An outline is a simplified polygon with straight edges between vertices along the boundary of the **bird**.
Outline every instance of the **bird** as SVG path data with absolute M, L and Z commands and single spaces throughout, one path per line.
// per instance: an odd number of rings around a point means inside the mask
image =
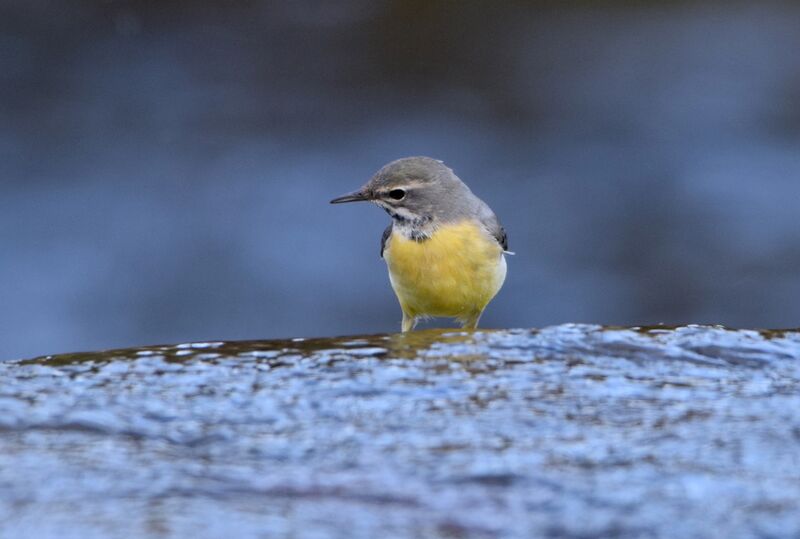
M 453 318 L 465 329 L 476 329 L 485 308 L 500 290 L 505 280 L 507 271 L 508 238 L 505 230 L 491 208 L 473 193 L 444 162 L 428 157 L 416 156 L 398 159 L 382 166 L 361 189 L 330 200 L 331 204 L 365 201 L 373 203 L 385 210 L 391 218 L 391 223 L 384 231 L 381 239 L 380 254 L 387 264 L 390 282 L 402 310 L 401 332 L 405 333 L 414 329 L 419 321 L 432 317 Z

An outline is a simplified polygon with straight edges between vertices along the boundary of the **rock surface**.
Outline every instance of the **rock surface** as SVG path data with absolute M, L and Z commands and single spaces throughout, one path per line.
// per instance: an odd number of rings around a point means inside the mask
M 0 537 L 301 537 L 306 538 L 443 537 L 799 537 L 800 526 L 800 332 L 734 331 L 716 327 L 630 328 L 566 325 L 539 330 L 462 332 L 426 331 L 410 334 L 310 340 L 185 344 L 0 362 Z

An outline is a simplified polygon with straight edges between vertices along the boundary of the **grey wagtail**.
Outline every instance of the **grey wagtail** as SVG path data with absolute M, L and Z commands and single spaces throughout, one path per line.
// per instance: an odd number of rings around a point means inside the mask
M 466 330 L 476 328 L 482 313 L 487 305 L 500 289 L 505 279 L 507 268 L 504 255 L 508 252 L 507 235 L 492 210 L 481 200 L 441 161 L 426 157 L 409 157 L 394 161 L 384 166 L 359 190 L 331 200 L 332 204 L 361 201 L 369 201 L 383 208 L 392 217 L 392 222 L 382 235 L 381 255 L 387 263 L 390 281 L 402 309 L 402 332 L 411 331 L 420 319 L 431 317 L 456 318 Z

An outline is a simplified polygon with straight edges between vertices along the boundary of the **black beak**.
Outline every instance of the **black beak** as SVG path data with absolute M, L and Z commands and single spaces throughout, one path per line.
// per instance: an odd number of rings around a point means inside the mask
M 344 195 L 336 198 L 330 201 L 331 204 L 335 204 L 360 201 L 365 201 L 369 200 L 368 195 L 361 190 L 359 190 Z

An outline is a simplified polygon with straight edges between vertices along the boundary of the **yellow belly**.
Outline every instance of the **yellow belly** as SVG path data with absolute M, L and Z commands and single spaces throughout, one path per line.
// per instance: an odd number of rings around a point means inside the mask
M 442 226 L 428 239 L 424 241 L 411 240 L 394 231 L 387 242 L 384 257 L 388 266 L 391 283 L 403 310 L 409 317 L 432 316 L 466 319 L 480 314 L 501 287 L 505 278 L 506 268 L 502 247 L 481 227 L 470 222 Z

